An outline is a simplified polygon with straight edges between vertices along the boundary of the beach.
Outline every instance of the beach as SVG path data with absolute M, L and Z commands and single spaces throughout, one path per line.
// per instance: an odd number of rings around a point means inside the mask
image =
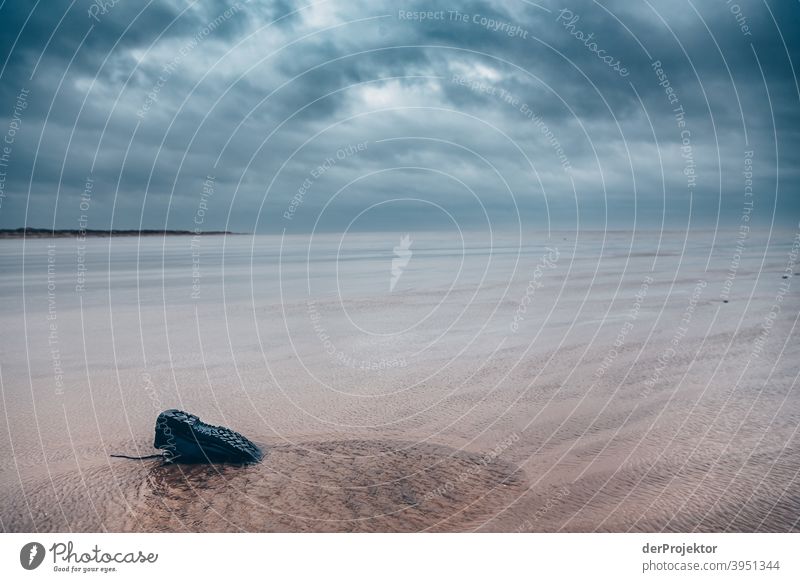
M 737 230 L 691 230 L 363 233 L 338 234 L 73 238 L 0 241 L 0 354 L 0 465 L 0 524 L 4 531 L 646 531 L 799 531 L 800 506 L 800 423 L 797 248 L 796 231 L 762 229 L 741 240 Z M 111 458 L 109 454 L 151 455 L 155 417 L 167 408 L 178 408 L 241 432 L 264 449 L 265 459 L 258 465 L 175 465 Z

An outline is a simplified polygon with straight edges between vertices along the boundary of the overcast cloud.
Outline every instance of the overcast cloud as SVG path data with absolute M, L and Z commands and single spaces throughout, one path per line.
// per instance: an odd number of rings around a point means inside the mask
M 745 158 L 752 155 L 754 217 L 763 224 L 796 222 L 800 213 L 800 132 L 798 69 L 800 10 L 798 2 L 701 1 L 437 2 L 331 1 L 302 6 L 287 2 L 136 2 L 4 2 L 0 8 L 0 131 L 5 137 L 0 227 L 76 228 L 83 214 L 92 228 L 193 228 L 203 202 L 202 228 L 266 232 L 322 230 L 435 228 L 454 219 L 461 227 L 507 226 L 644 225 L 737 224 L 745 199 Z M 80 204 L 89 179 L 91 204 Z

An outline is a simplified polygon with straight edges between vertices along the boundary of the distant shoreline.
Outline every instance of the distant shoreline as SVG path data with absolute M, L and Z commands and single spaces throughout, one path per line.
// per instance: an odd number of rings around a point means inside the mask
M 51 229 L 41 228 L 20 228 L 16 229 L 0 229 L 0 239 L 45 238 L 61 238 L 84 237 L 88 238 L 162 236 L 229 235 L 238 235 L 243 233 L 227 231 L 207 231 L 197 232 L 189 230 L 158 230 L 148 229 L 138 230 L 134 229 L 106 230 Z

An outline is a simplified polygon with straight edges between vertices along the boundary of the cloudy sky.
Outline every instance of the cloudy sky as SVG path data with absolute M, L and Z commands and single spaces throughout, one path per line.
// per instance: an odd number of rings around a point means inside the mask
M 308 4 L 261 0 L 241 1 L 16 1 L 0 3 L 0 227 L 79 228 L 193 228 L 267 232 L 322 230 L 434 229 L 454 222 L 463 228 L 573 226 L 736 226 L 750 201 L 755 223 L 790 225 L 800 218 L 800 86 L 800 4 L 794 1 L 648 0 L 453 2 L 334 0 Z

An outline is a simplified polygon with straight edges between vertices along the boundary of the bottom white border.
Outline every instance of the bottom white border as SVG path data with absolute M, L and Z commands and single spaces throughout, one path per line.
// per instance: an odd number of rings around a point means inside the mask
M 555 580 L 566 579 L 605 580 L 800 580 L 800 538 L 795 534 L 68 534 L 30 534 L 0 535 L 0 580 L 145 580 L 152 576 L 157 580 L 265 580 L 401 581 L 433 580 Z M 20 551 L 34 541 L 47 549 L 42 563 L 32 571 L 22 567 Z M 692 563 L 692 570 L 680 565 Z

